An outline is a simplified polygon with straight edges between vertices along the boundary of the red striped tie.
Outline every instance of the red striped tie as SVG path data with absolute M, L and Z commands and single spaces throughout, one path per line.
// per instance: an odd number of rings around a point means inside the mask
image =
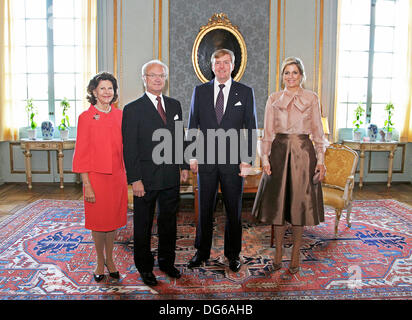
M 163 108 L 161 103 L 161 99 L 160 96 L 157 96 L 156 99 L 158 101 L 157 108 L 158 111 L 160 116 L 162 119 L 165 125 L 166 125 L 167 121 L 166 123 L 166 116 Z

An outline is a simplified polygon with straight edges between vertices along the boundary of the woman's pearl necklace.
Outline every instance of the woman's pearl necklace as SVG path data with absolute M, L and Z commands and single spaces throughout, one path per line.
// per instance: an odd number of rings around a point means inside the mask
M 111 107 L 110 105 L 108 110 L 104 110 L 100 109 L 96 104 L 95 107 L 98 111 L 99 111 L 103 113 L 107 113 L 111 112 Z

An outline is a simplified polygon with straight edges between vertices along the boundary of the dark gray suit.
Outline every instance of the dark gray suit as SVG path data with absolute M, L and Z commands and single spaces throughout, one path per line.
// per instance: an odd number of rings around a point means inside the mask
M 159 142 L 152 139 L 154 131 L 161 128 L 168 129 L 173 138 L 173 151 L 175 142 L 175 127 L 176 121 L 182 121 L 182 111 L 179 101 L 163 95 L 167 124 L 164 123 L 148 96 L 145 93 L 142 97 L 124 106 L 122 123 L 123 145 L 123 151 L 128 183 L 131 184 L 136 181 L 142 180 L 146 194 L 142 197 L 134 196 L 134 258 L 136 266 L 139 272 L 152 272 L 154 260 L 151 250 L 151 233 L 155 208 L 158 203 L 158 235 L 159 239 L 158 254 L 159 266 L 173 266 L 175 259 L 176 233 L 176 216 L 179 202 L 180 168 L 189 169 L 184 165 L 175 164 L 174 154 L 172 164 L 154 164 L 152 157 L 153 150 Z M 183 131 L 181 135 L 183 142 Z

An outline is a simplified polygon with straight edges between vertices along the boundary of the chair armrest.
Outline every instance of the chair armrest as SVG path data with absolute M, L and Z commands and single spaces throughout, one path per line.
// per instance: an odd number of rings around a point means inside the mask
M 352 197 L 352 193 L 354 186 L 354 176 L 352 175 L 348 177 L 345 185 L 343 198 L 345 202 L 349 201 Z

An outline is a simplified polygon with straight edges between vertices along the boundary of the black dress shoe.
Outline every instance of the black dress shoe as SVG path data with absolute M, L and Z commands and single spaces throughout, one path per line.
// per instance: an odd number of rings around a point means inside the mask
M 93 273 L 94 280 L 97 282 L 101 282 L 105 277 L 105 276 L 104 274 L 100 275 L 95 275 L 97 274 Z
M 208 260 L 208 258 L 205 258 L 201 256 L 199 252 L 196 252 L 196 253 L 191 259 L 188 264 L 188 268 L 190 269 L 201 266 L 202 264 Z
M 115 271 L 117 272 L 109 272 L 109 276 L 115 279 L 119 279 L 120 277 L 119 271 Z
M 153 286 L 157 285 L 157 281 L 156 278 L 152 272 L 144 272 L 140 273 L 142 279 L 145 284 L 149 286 Z
M 120 277 L 119 271 L 114 272 L 110 272 L 110 271 L 107 265 L 105 263 L 105 265 L 109 272 L 109 276 L 115 279 L 119 279 Z
M 238 272 L 240 270 L 241 264 L 240 259 L 238 258 L 234 258 L 236 259 L 230 259 L 229 262 L 229 268 L 234 272 Z
M 179 279 L 181 276 L 181 274 L 179 270 L 173 266 L 169 266 L 167 267 L 159 267 L 160 270 L 164 272 L 169 276 L 173 278 Z

